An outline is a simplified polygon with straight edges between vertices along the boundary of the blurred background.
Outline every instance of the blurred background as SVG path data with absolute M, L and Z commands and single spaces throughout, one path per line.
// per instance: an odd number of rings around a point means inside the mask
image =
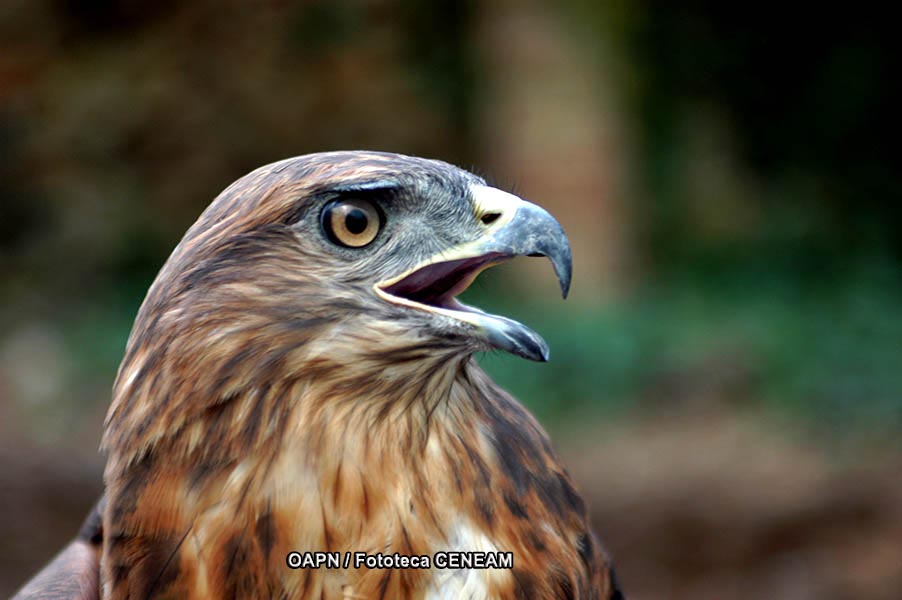
M 547 337 L 553 361 L 540 365 L 492 353 L 479 361 L 532 409 L 549 429 L 591 505 L 592 517 L 631 598 L 897 598 L 902 582 L 902 176 L 898 161 L 900 91 L 898 25 L 860 5 L 812 10 L 757 3 L 744 9 L 720 2 L 510 1 L 268 1 L 6 0 L 0 4 L 0 538 L 0 597 L 6 596 L 71 537 L 101 488 L 102 456 L 97 452 L 109 391 L 135 313 L 149 284 L 186 228 L 225 185 L 263 163 L 320 150 L 369 148 L 440 158 L 460 165 L 549 208 L 570 234 L 576 264 L 572 296 L 562 304 L 547 261 L 521 261 L 484 274 L 465 298 L 528 323 Z

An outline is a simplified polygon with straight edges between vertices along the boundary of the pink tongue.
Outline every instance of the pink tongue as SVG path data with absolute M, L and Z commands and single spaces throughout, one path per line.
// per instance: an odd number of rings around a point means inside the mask
M 445 301 L 464 290 L 456 288 L 472 271 L 497 258 L 493 253 L 482 256 L 433 264 L 420 269 L 396 283 L 385 289 L 390 294 L 427 304 L 433 304 Z

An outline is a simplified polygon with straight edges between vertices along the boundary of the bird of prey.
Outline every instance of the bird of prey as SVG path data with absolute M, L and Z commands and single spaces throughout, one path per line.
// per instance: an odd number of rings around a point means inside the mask
M 608 558 L 590 530 L 586 507 L 538 422 L 478 367 L 472 354 L 497 348 L 536 361 L 548 360 L 548 347 L 539 335 L 519 322 L 466 305 L 455 299 L 482 270 L 519 255 L 549 257 L 566 296 L 571 276 L 571 251 L 561 226 L 544 210 L 445 162 L 378 152 L 330 152 L 297 157 L 256 169 L 224 190 L 186 233 L 152 284 L 136 318 L 116 380 L 101 447 L 108 453 L 104 494 L 75 541 L 19 592 L 18 598 L 393 598 L 621 598 Z M 335 568 L 290 568 L 287 558 L 292 551 L 436 557 L 438 553 L 512 553 L 511 568 L 469 568 L 432 564 L 427 568 L 375 568 L 354 562 Z

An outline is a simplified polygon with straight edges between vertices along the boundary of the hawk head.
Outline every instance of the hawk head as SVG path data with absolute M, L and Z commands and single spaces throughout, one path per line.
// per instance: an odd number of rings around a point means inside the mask
M 200 219 L 170 262 L 180 271 L 175 290 L 167 283 L 170 298 L 194 294 L 196 302 L 212 296 L 239 311 L 275 311 L 272 321 L 301 324 L 311 321 L 342 321 L 342 330 L 352 337 L 369 329 L 394 328 L 421 342 L 428 339 L 463 353 L 498 348 L 535 360 L 547 360 L 548 348 L 536 333 L 517 322 L 464 305 L 456 299 L 483 269 L 519 255 L 550 257 L 565 295 L 570 283 L 571 251 L 561 226 L 543 209 L 490 186 L 474 175 L 440 161 L 371 152 L 335 152 L 297 158 L 258 169 L 226 190 Z
M 127 436 L 133 446 L 158 425 L 157 435 L 169 435 L 202 409 L 270 381 L 299 378 L 324 369 L 356 371 L 416 380 L 417 371 L 483 350 L 500 349 L 534 360 L 548 360 L 548 347 L 539 335 L 521 323 L 465 305 L 456 298 L 482 270 L 519 255 L 549 257 L 566 296 L 571 276 L 571 251 L 561 226 L 543 209 L 488 185 L 481 178 L 443 162 L 378 152 L 331 152 L 293 158 L 257 169 L 225 189 L 184 236 L 151 287 L 137 317 L 119 373 L 107 424 L 106 441 Z

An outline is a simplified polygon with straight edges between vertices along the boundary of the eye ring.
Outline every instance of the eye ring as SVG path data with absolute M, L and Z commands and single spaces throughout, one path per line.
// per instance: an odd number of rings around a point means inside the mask
M 361 199 L 338 199 L 330 202 L 324 206 L 321 216 L 321 227 L 330 241 L 341 246 L 351 248 L 362 248 L 370 244 L 375 239 L 382 228 L 383 222 L 381 211 L 372 202 Z

